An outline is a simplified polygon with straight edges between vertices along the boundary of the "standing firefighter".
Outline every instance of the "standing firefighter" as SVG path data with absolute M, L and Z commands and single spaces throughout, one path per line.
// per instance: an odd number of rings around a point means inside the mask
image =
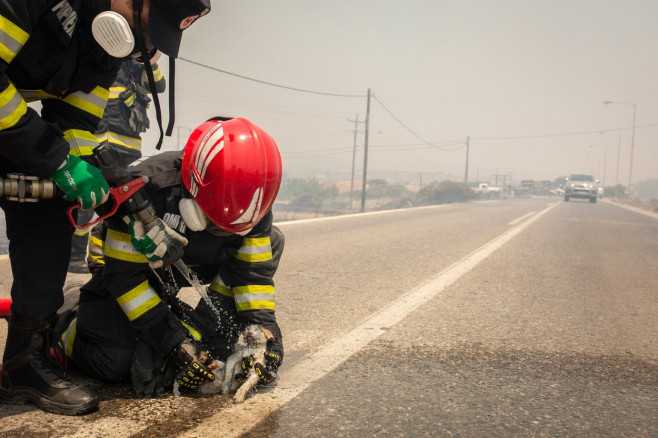
M 143 64 L 133 60 L 129 60 L 123 63 L 115 81 L 110 89 L 110 95 L 106 109 L 95 135 L 99 143 L 107 142 L 111 146 L 120 152 L 124 163 L 128 165 L 141 158 L 141 134 L 149 128 L 150 124 L 147 113 L 151 101 L 148 78 Z M 165 91 L 166 81 L 157 63 L 158 53 L 151 61 L 156 92 L 161 93 Z
M 210 9 L 209 0 L 191 0 L 184 2 L 167 0 L 0 0 L 0 165 L 0 175 L 16 172 L 51 178 L 65 194 L 65 198 L 33 203 L 18 203 L 1 199 L 0 204 L 5 213 L 13 280 L 11 292 L 12 304 L 0 383 L 0 399 L 10 403 L 32 402 L 48 412 L 72 415 L 90 412 L 98 408 L 98 397 L 87 389 L 64 379 L 48 357 L 54 314 L 63 302 L 62 294 L 70 253 L 72 228 L 66 218 L 66 208 L 76 199 L 84 210 L 97 207 L 107 199 L 108 185 L 99 170 L 86 162 L 97 142 L 94 135 L 120 64 L 118 58 L 155 53 L 155 47 L 172 57 L 177 56 L 182 30 Z M 41 100 L 42 108 L 40 115 L 25 103 Z
M 120 152 L 124 164 L 128 165 L 141 158 L 141 134 L 149 128 L 149 121 L 147 112 L 151 99 L 149 95 L 149 82 L 144 64 L 131 59 L 123 62 L 116 79 L 109 90 L 109 99 L 102 118 L 98 126 L 95 136 L 99 143 L 105 143 Z M 89 273 L 86 261 L 89 228 L 76 230 L 73 236 L 72 248 L 68 271 L 75 273 Z M 166 81 L 157 63 L 159 53 L 150 60 L 151 64 L 156 92 L 161 93 L 165 91 Z M 82 210 L 78 216 L 78 224 L 85 224 L 91 222 L 93 215 L 93 210 Z
M 151 180 L 145 188 L 156 213 L 188 239 L 182 260 L 193 269 L 192 276 L 196 275 L 211 303 L 201 300 L 195 310 L 175 298 L 178 287 L 190 285 L 179 271 L 170 267 L 157 267 L 131 245 L 130 215 L 121 219 L 118 214 L 103 223 L 99 239 L 92 237 L 92 278 L 81 290 L 78 311 L 67 311 L 60 315 L 61 346 L 78 367 L 94 377 L 113 382 L 132 380 L 133 390 L 140 395 L 149 395 L 170 389 L 176 375 L 180 386 L 193 390 L 214 376 L 205 367 L 201 352 L 209 351 L 212 357 L 224 361 L 230 353 L 241 329 L 248 323 L 262 324 L 277 338 L 269 342 L 266 364 L 250 364 L 260 373 L 262 383 L 272 382 L 283 357 L 282 336 L 275 317 L 274 276 L 283 250 L 284 238 L 279 229 L 272 225 L 272 206 L 281 183 L 281 161 L 277 145 L 266 132 L 244 119 L 236 118 L 223 122 L 212 120 L 200 125 L 192 134 L 183 152 L 165 152 L 148 159 L 134 167 Z

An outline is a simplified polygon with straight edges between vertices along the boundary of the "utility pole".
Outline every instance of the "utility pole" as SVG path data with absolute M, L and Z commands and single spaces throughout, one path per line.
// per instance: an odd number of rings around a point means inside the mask
M 466 156 L 465 171 L 464 184 L 468 185 L 468 176 L 469 158 L 470 138 L 470 136 L 467 136 L 466 147 Z
M 357 112 L 356 120 L 354 120 L 355 125 L 354 130 L 353 156 L 352 163 L 351 177 L 350 196 L 350 209 L 352 208 L 353 196 L 354 187 L 355 167 L 355 161 L 356 155 L 357 143 L 358 123 L 365 123 L 358 121 L 359 116 Z M 352 120 L 348 118 L 348 122 L 354 121 Z
M 619 192 L 618 194 L 619 188 L 619 172 L 620 152 L 621 140 L 621 136 L 622 135 L 618 134 L 617 161 L 616 171 L 615 188 L 615 200 L 619 200 Z
M 367 106 L 365 123 L 364 144 L 364 160 L 363 179 L 362 190 L 361 207 L 360 212 L 364 213 L 365 207 L 366 190 L 367 176 L 367 168 L 368 148 L 369 126 L 370 106 L 371 94 L 371 90 L 372 89 L 368 88 L 367 97 Z
M 500 176 L 504 176 L 499 173 L 499 169 L 497 167 L 496 174 L 490 175 L 493 176 L 495 179 L 495 186 L 498 186 L 498 181 Z
M 636 104 L 633 104 L 633 123 L 631 143 L 630 160 L 629 174 L 628 185 L 628 197 L 630 200 L 631 196 L 632 173 L 633 164 L 634 144 L 635 135 L 636 113 Z

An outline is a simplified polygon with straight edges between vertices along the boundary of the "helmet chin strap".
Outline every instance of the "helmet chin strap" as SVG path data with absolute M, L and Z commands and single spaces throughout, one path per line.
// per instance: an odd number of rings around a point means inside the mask
M 155 83 L 153 72 L 151 65 L 150 58 L 141 26 L 141 12 L 143 8 L 144 0 L 133 0 L 133 22 L 135 39 L 145 67 L 145 71 L 149 82 L 149 88 L 154 102 L 157 120 L 160 134 L 156 149 L 160 150 L 163 140 L 163 133 L 161 109 Z M 175 119 L 175 99 L 174 95 L 175 73 L 175 59 L 169 56 L 169 122 L 167 128 L 166 135 L 171 136 Z

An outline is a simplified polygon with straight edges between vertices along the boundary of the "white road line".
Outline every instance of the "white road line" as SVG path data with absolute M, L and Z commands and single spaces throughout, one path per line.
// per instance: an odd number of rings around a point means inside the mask
M 612 205 L 632 211 L 647 216 L 658 219 L 658 213 L 654 212 L 641 208 L 631 206 L 620 203 L 616 203 L 611 201 L 604 201 L 611 205 Z
M 527 217 L 531 216 L 537 212 L 534 211 L 532 211 L 508 223 L 509 226 L 513 226 L 521 222 L 527 218 Z
M 433 298 L 492 254 L 553 208 L 560 203 L 554 203 L 532 218 L 506 231 L 438 274 L 428 282 L 402 296 L 341 337 L 335 339 L 290 368 L 285 368 L 281 371 L 279 384 L 272 391 L 260 393 L 239 405 L 228 405 L 198 426 L 182 435 L 184 437 L 211 436 L 221 429 L 223 437 L 236 437 L 250 430 L 267 416 L 277 410 L 297 396 L 312 384 L 332 371 L 371 342 L 429 300 Z
M 327 221 L 340 220 L 352 217 L 362 217 L 378 215 L 384 215 L 394 213 L 404 212 L 406 209 L 393 209 L 389 210 L 381 210 L 362 213 L 345 214 L 341 215 L 329 216 L 304 219 L 297 219 L 285 221 L 280 221 L 274 222 L 278 227 L 305 223 L 315 223 L 319 221 Z M 447 208 L 450 204 L 441 204 L 439 205 L 432 205 L 416 207 L 413 207 L 414 210 Z

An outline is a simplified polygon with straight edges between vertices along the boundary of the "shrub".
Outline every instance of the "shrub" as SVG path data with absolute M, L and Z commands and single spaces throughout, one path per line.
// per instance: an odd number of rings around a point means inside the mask
M 420 205 L 428 205 L 449 203 L 456 202 L 463 202 L 476 198 L 475 194 L 466 184 L 453 181 L 446 180 L 439 183 L 433 183 L 421 189 L 418 193 L 418 197 Z

